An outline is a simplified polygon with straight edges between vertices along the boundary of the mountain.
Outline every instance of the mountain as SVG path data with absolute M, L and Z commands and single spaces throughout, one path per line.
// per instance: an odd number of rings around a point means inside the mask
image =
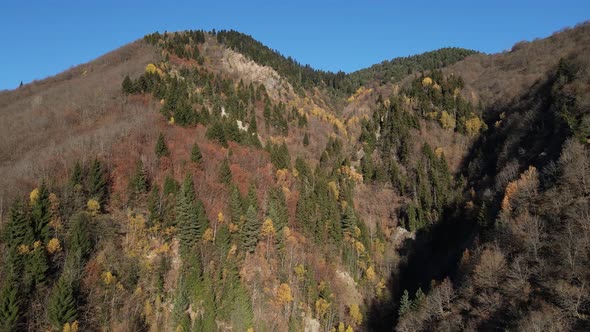
M 381 63 L 350 74 L 314 70 L 237 31 L 155 33 L 62 74 L 0 93 L 0 315 L 0 330 L 233 331 L 477 330 L 508 329 L 586 330 L 590 306 L 588 263 L 590 104 L 590 26 L 587 22 L 540 40 L 517 43 L 510 51 L 490 55 L 458 48 L 447 48 Z

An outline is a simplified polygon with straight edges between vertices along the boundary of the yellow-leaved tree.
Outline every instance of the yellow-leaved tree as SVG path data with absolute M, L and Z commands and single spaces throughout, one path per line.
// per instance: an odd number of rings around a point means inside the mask
M 260 232 L 261 237 L 266 239 L 266 254 L 267 258 L 268 258 L 271 241 L 274 237 L 276 233 L 276 231 L 273 222 L 270 218 L 267 218 L 263 223 L 262 227 L 261 228 L 261 234 Z
M 453 116 L 452 116 L 446 111 L 442 111 L 440 116 L 439 121 L 441 125 L 444 129 L 454 129 L 456 125 L 456 121 Z
M 360 326 L 363 320 L 363 316 L 359 307 L 358 304 L 352 304 L 349 308 L 350 313 L 350 317 L 351 317 L 353 321 L 356 326 Z

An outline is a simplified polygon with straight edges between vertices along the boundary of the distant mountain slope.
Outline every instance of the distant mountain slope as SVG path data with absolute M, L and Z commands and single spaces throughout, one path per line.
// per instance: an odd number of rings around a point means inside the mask
M 352 73 L 347 76 L 355 85 L 361 86 L 376 80 L 379 84 L 394 83 L 413 73 L 423 71 L 429 71 L 449 66 L 464 59 L 469 56 L 478 54 L 477 51 L 460 48 L 443 48 L 438 50 L 427 52 L 417 55 L 392 59 Z

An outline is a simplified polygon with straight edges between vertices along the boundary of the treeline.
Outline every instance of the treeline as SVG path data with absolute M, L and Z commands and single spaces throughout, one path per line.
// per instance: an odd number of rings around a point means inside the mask
M 349 94 L 355 91 L 346 79 L 346 74 L 342 72 L 335 73 L 314 69 L 308 65 L 302 65 L 292 58 L 284 56 L 277 51 L 271 49 L 248 35 L 232 30 L 222 30 L 215 33 L 218 42 L 245 55 L 254 61 L 262 65 L 268 66 L 274 69 L 283 77 L 287 78 L 293 86 L 303 88 L 309 88 L 321 86 L 344 91 Z
M 406 57 L 395 58 L 349 74 L 348 77 L 351 81 L 354 87 L 359 87 L 372 81 L 376 80 L 382 84 L 391 83 L 395 83 L 410 74 L 418 72 L 430 71 L 448 66 L 462 60 L 469 55 L 477 54 L 477 51 L 459 48 L 442 48 L 442 49 Z

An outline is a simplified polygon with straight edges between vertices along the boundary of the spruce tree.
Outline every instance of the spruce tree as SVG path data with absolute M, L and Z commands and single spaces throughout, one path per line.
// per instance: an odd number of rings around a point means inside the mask
M 253 253 L 256 247 L 261 224 L 258 219 L 256 210 L 253 206 L 249 206 L 246 215 L 246 219 L 241 233 L 242 241 L 242 246 L 244 250 L 249 253 Z
M 186 332 L 190 331 L 190 318 L 186 312 L 189 307 L 190 303 L 187 292 L 185 282 L 181 279 L 177 288 L 177 292 L 174 298 L 172 313 L 173 323 L 173 331 L 182 331 Z
M 197 229 L 196 233 L 198 239 L 202 238 L 203 235 L 205 231 L 209 226 L 209 222 L 203 202 L 201 200 L 197 200 L 196 203 Z
M 65 323 L 70 323 L 76 320 L 77 312 L 77 308 L 73 289 L 71 283 L 62 276 L 58 280 L 52 290 L 47 303 L 47 313 L 49 321 L 55 330 L 56 329 L 61 330 Z
M 398 312 L 399 317 L 401 317 L 411 310 L 412 306 L 412 302 L 409 298 L 409 294 L 407 290 L 404 290 L 402 297 L 401 296 Z
M 239 190 L 236 185 L 232 185 L 230 196 L 230 218 L 231 222 L 235 225 L 239 225 L 241 216 L 243 215 L 242 200 Z
M 234 299 L 231 311 L 231 317 L 232 327 L 234 331 L 245 331 L 252 327 L 253 321 L 253 316 L 252 307 L 249 295 L 244 287 L 238 279 L 236 282 L 234 293 Z
M 258 202 L 256 188 L 254 184 L 252 183 L 249 187 L 248 192 L 244 206 L 244 207 L 249 206 L 247 207 L 252 206 L 257 212 L 258 208 Z
M 149 187 L 149 180 L 147 172 L 141 159 L 138 159 L 136 163 L 134 174 L 129 184 L 130 194 L 130 199 L 133 200 L 138 196 L 142 194 L 146 193 Z
M 189 173 L 185 178 L 185 179 L 176 201 L 176 226 L 178 230 L 178 235 L 181 246 L 183 250 L 189 250 L 195 245 L 198 240 L 199 229 L 197 222 L 197 209 L 192 177 Z
M 341 224 L 342 230 L 345 235 L 347 233 L 351 235 L 354 234 L 354 229 L 356 225 L 356 221 L 357 221 L 354 211 L 350 205 L 346 209 L 344 216 L 342 219 Z
M 83 170 L 81 165 L 79 161 L 77 161 L 70 177 L 70 185 L 75 188 L 82 186 L 83 182 Z
M 127 94 L 131 94 L 134 93 L 134 85 L 132 81 L 128 75 L 126 75 L 122 82 L 122 89 L 123 93 Z
M 153 224 L 157 222 L 161 222 L 164 215 L 163 210 L 163 200 L 160 194 L 160 190 L 158 185 L 154 185 L 150 193 L 148 200 L 148 204 L 149 220 L 150 224 Z
M 202 304 L 204 310 L 201 322 L 202 330 L 198 332 L 214 331 L 217 329 L 216 320 L 216 315 L 217 309 L 215 299 L 215 292 L 211 278 L 208 274 L 205 274 L 203 278 L 203 287 L 204 291 L 202 296 L 203 300 Z
M 20 316 L 19 300 L 18 295 L 18 285 L 13 276 L 7 276 L 7 277 L 0 291 L 0 331 L 12 332 L 18 330 L 17 327 Z
M 101 162 L 95 158 L 88 172 L 87 184 L 87 188 L 89 197 L 98 201 L 101 205 L 106 201 L 107 195 L 107 191 L 108 179 L 105 168 Z
M 69 253 L 74 253 L 79 252 L 81 258 L 84 259 L 91 253 L 93 245 L 91 236 L 90 227 L 91 217 L 85 212 L 78 212 L 71 217 L 67 237 L 67 249 Z
M 161 132 L 158 137 L 157 142 L 155 148 L 155 153 L 158 158 L 165 157 L 169 157 L 170 153 L 165 140 L 164 136 Z
M 288 210 L 285 197 L 283 191 L 279 188 L 272 191 L 270 197 L 269 217 L 273 222 L 277 233 L 281 232 L 284 226 L 286 226 L 288 222 Z
M 193 145 L 191 151 L 191 161 L 194 163 L 200 164 L 202 161 L 203 157 L 198 144 L 196 143 L 194 144 Z
M 6 242 L 10 248 L 16 248 L 22 244 L 31 245 L 34 241 L 34 235 L 31 220 L 25 211 L 25 206 L 18 200 L 14 202 L 9 211 L 8 221 L 6 233 Z
M 48 188 L 43 181 L 38 189 L 38 194 L 36 199 L 32 200 L 31 204 L 32 208 L 31 212 L 31 216 L 33 223 L 33 230 L 35 239 L 38 239 L 45 243 L 49 240 L 49 223 L 52 217 L 51 207 L 51 203 L 49 199 L 50 194 Z
M 307 132 L 304 134 L 303 141 L 303 146 L 308 146 L 310 142 L 309 141 L 309 136 Z
M 49 268 L 45 251 L 39 240 L 34 245 L 27 262 L 25 266 L 25 284 L 30 287 L 35 286 L 41 287 L 40 286 L 44 285 L 46 274 Z
M 222 162 L 220 166 L 219 173 L 219 181 L 224 184 L 228 185 L 230 184 L 232 179 L 232 175 L 229 163 L 229 161 L 226 157 Z

